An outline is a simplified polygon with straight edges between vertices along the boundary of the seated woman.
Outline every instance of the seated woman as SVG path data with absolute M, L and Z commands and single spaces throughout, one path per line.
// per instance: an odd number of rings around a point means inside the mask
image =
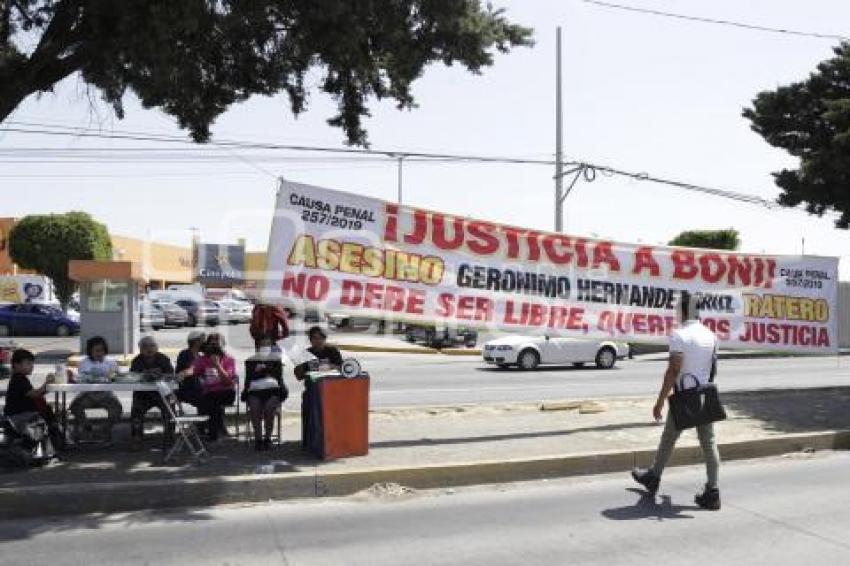
M 49 437 L 53 447 L 58 450 L 63 450 L 65 446 L 64 434 L 58 422 L 56 417 L 45 398 L 47 386 L 55 381 L 54 374 L 48 374 L 45 383 L 38 388 L 34 388 L 29 379 L 33 372 L 35 357 L 30 351 L 23 349 L 18 349 L 13 352 L 11 359 L 11 369 L 12 373 L 7 389 L 4 413 L 18 430 L 22 430 L 26 424 L 35 419 L 41 418 L 46 424 Z
M 73 435 L 76 441 L 82 438 L 81 431 L 90 436 L 92 432 L 92 426 L 86 414 L 87 409 L 104 409 L 107 413 L 107 436 L 111 441 L 111 429 L 120 420 L 122 413 L 122 406 L 113 392 L 85 392 L 76 396 L 70 405 L 69 409 L 74 416 Z M 80 362 L 78 370 L 80 381 L 86 376 L 100 378 L 111 378 L 118 373 L 118 365 L 116 361 L 106 358 L 108 351 L 108 345 L 103 337 L 96 336 L 89 339 L 86 343 L 86 357 Z
M 179 352 L 175 364 L 175 372 L 179 378 L 179 386 L 177 392 L 177 396 L 180 401 L 191 405 L 197 408 L 199 406 L 202 393 L 202 383 L 193 373 L 193 367 L 196 360 L 202 355 L 201 351 L 206 341 L 206 334 L 197 330 L 193 330 L 188 334 L 187 343 L 187 348 Z
M 258 356 L 246 362 L 245 388 L 241 398 L 247 405 L 254 433 L 255 447 L 258 451 L 271 449 L 271 436 L 276 416 L 279 412 L 281 405 L 289 395 L 282 378 L 282 362 L 280 356 L 275 354 L 272 346 L 274 342 L 271 336 L 263 335 L 258 337 L 256 341 Z
M 198 408 L 201 415 L 209 415 L 208 428 L 208 439 L 213 442 L 218 439 L 219 434 L 228 435 L 224 422 L 224 407 L 234 404 L 236 396 L 235 391 L 238 378 L 236 372 L 234 359 L 224 352 L 225 341 L 223 336 L 218 333 L 211 333 L 207 338 L 203 351 L 203 355 L 196 360 L 193 366 L 193 375 L 200 379 L 202 384 L 202 392 Z

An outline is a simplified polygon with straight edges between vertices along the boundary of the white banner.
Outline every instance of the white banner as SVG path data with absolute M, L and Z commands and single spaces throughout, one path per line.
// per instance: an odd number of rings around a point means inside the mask
M 717 333 L 722 347 L 803 351 L 827 353 L 837 351 L 837 258 L 805 256 L 769 256 L 700 249 L 638 245 L 525 229 L 419 209 L 309 185 L 285 182 L 280 189 L 271 234 L 262 300 L 360 316 L 450 326 L 474 326 L 521 332 L 664 343 L 677 324 L 675 309 L 684 292 L 700 294 L 703 321 Z

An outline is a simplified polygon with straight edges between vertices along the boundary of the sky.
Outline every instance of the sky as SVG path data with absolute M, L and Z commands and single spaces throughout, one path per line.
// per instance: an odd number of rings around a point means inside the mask
M 554 152 L 555 26 L 563 29 L 564 119 L 564 157 L 772 199 L 779 195 L 770 173 L 796 164 L 787 154 L 766 144 L 740 115 L 758 92 L 806 78 L 819 62 L 830 57 L 835 41 L 767 33 L 612 10 L 575 0 L 500 0 L 510 19 L 535 29 L 536 46 L 497 56 L 494 65 L 476 77 L 461 67 L 431 66 L 413 87 L 419 108 L 399 112 L 391 102 L 372 103 L 373 116 L 365 122 L 373 149 L 401 150 L 552 159 Z M 227 243 L 244 236 L 250 250 L 266 249 L 278 177 L 395 201 L 397 193 L 397 162 L 387 159 L 358 162 L 327 160 L 327 155 L 200 148 L 187 144 L 167 144 L 0 132 L 0 217 L 85 209 L 118 234 L 188 245 L 194 228 L 206 242 Z M 741 232 L 742 252 L 842 256 L 842 278 L 850 277 L 850 232 L 834 229 L 831 217 L 817 218 L 796 210 L 770 209 L 639 181 L 599 175 L 593 183 L 579 182 L 565 203 L 565 232 L 629 242 L 665 243 L 682 230 L 734 227 Z M 403 200 L 407 204 L 536 229 L 554 228 L 552 167 L 536 165 L 404 163 Z M 20 123 L 49 124 L 108 133 L 139 132 L 188 137 L 169 116 L 128 99 L 125 120 L 119 120 L 75 75 L 58 85 L 53 93 L 27 99 L 8 120 Z M 342 132 L 324 123 L 335 113 L 333 100 L 313 90 L 307 112 L 294 118 L 284 97 L 257 97 L 231 108 L 213 126 L 213 139 L 345 147 Z M 621 0 L 633 6 L 767 26 L 839 35 L 850 32 L 839 24 L 850 20 L 850 3 L 839 0 L 714 0 Z

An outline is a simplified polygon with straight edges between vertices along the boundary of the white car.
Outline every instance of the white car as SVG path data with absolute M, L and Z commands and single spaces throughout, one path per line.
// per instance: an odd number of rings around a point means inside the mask
M 227 300 L 215 301 L 219 308 L 220 318 L 222 322 L 232 324 L 246 323 L 251 321 L 253 306 L 249 303 L 243 301 Z
M 588 340 L 572 338 L 541 336 L 524 336 L 516 335 L 504 337 L 487 342 L 482 351 L 484 361 L 502 367 L 516 365 L 525 370 L 532 370 L 542 364 L 571 364 L 578 366 L 594 362 L 599 369 L 608 369 L 613 368 L 617 360 L 627 357 L 629 352 L 629 344 L 605 340 Z

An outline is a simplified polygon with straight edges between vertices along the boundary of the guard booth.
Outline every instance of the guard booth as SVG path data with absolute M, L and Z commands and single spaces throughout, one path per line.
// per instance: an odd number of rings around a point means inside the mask
M 140 264 L 134 262 L 118 261 L 72 260 L 69 264 L 69 277 L 80 284 L 80 352 L 84 351 L 86 341 L 93 336 L 101 336 L 108 342 L 110 354 L 134 354 L 139 337 L 139 296 L 145 282 Z

